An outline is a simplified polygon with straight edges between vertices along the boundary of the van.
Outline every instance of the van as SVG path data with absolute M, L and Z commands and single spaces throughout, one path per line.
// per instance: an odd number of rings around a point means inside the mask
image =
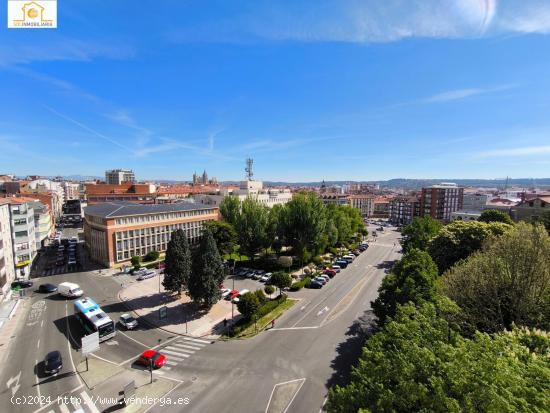
M 83 291 L 81 289 L 78 284 L 73 283 L 69 282 L 63 282 L 58 285 L 58 290 L 59 294 L 65 297 L 72 298 L 74 298 L 79 297 L 83 295 Z

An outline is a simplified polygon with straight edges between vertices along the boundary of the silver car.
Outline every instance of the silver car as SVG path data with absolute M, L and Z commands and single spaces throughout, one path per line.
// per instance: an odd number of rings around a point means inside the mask
M 122 314 L 119 320 L 120 324 L 128 330 L 131 330 L 137 327 L 138 323 L 136 319 L 134 318 L 129 314 Z

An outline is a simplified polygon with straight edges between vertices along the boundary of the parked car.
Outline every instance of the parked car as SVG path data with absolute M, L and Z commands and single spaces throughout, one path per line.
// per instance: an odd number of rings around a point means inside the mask
M 230 301 L 234 298 L 238 296 L 239 292 L 238 290 L 234 289 L 233 290 L 232 289 L 228 295 L 226 295 L 225 300 Z
M 48 353 L 44 360 L 44 370 L 45 374 L 50 375 L 57 374 L 61 370 L 63 365 L 61 353 L 56 350 Z
M 11 287 L 12 289 L 17 288 L 28 288 L 33 286 L 33 282 L 29 280 L 18 280 L 11 283 Z
M 261 282 L 269 282 L 271 279 L 272 275 L 273 274 L 269 272 L 269 273 L 264 274 L 260 279 Z
M 337 273 L 339 273 L 341 271 L 341 267 L 339 265 L 335 264 L 331 266 L 331 269 Z
M 221 290 L 221 297 L 224 298 L 231 293 L 232 290 L 231 289 L 223 288 Z
M 313 280 L 308 284 L 306 286 L 307 288 L 318 289 L 322 288 L 323 286 L 323 284 L 314 280 Z
M 254 273 L 252 278 L 256 280 L 260 280 L 262 277 L 264 273 L 264 271 L 262 270 L 256 270 Z
M 330 281 L 330 277 L 328 275 L 324 274 L 321 274 L 316 277 L 317 278 L 321 278 L 325 279 L 327 283 Z
M 147 271 L 147 269 L 145 268 L 141 268 L 139 269 L 134 271 L 133 274 L 134 275 L 140 276 L 141 275 L 145 274 Z
M 359 256 L 361 253 L 362 252 L 358 249 L 354 250 L 353 249 L 352 254 L 355 255 L 356 257 Z
M 153 368 L 160 368 L 165 365 L 166 361 L 166 356 L 158 351 L 151 349 L 144 351 L 140 356 L 136 362 L 147 367 L 151 366 L 152 363 Z
M 121 315 L 119 319 L 119 323 L 127 330 L 131 330 L 137 327 L 138 323 L 136 319 L 129 314 L 126 313 Z
M 312 281 L 318 282 L 322 284 L 323 285 L 324 285 L 328 282 L 327 281 L 325 278 L 321 277 L 315 277 Z
M 239 291 L 237 295 L 231 300 L 232 302 L 237 303 L 239 302 L 239 297 L 249 292 L 249 290 L 248 289 L 244 289 L 240 291 Z
M 338 260 L 334 263 L 339 266 L 343 269 L 345 269 L 348 265 L 348 261 L 339 259 L 340 260 Z
M 324 275 L 325 274 L 332 278 L 333 277 L 338 273 L 335 270 L 331 269 L 325 269 L 324 271 Z
M 58 289 L 58 287 L 56 285 L 48 283 L 44 283 L 46 284 L 41 284 L 38 289 L 38 292 L 43 293 L 52 293 L 57 291 Z
M 144 273 L 138 276 L 137 279 L 139 281 L 151 278 L 155 276 L 156 274 L 157 273 L 153 270 L 149 270 Z

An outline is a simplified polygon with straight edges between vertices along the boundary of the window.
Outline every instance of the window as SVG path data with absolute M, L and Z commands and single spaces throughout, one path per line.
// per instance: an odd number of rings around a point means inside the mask
M 17 237 L 28 236 L 28 231 L 17 231 L 19 232 L 15 232 L 15 236 Z
M 22 225 L 27 223 L 26 219 L 22 218 L 24 219 L 18 219 L 14 220 L 14 225 Z

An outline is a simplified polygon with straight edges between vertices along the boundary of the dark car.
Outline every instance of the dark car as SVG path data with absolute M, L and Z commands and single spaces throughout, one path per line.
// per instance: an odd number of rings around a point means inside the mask
M 18 280 L 11 283 L 11 287 L 12 289 L 17 288 L 28 288 L 33 286 L 33 282 L 29 280 Z
M 58 350 L 49 352 L 46 356 L 44 360 L 44 372 L 49 375 L 53 374 L 57 374 L 62 368 L 62 359 L 61 354 Z
M 319 282 L 315 281 L 311 281 L 306 287 L 308 288 L 315 289 L 321 289 L 323 286 L 324 285 Z
M 348 262 L 348 261 L 342 259 L 341 261 L 340 259 L 336 261 L 335 264 L 340 266 L 343 269 L 347 267 L 349 263 Z
M 45 284 L 41 284 L 38 289 L 39 292 L 44 293 L 52 293 L 57 291 L 57 286 L 53 284 L 47 283 Z

